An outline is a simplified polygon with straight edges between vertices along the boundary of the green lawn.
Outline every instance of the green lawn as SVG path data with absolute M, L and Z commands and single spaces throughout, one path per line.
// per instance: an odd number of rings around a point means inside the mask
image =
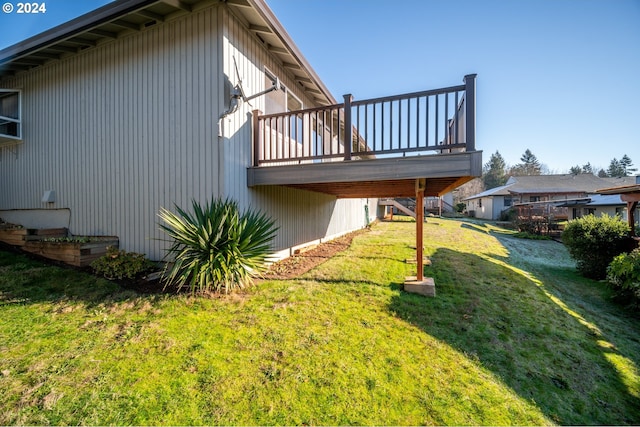
M 297 280 L 263 282 L 242 294 L 209 299 L 170 295 L 139 295 L 109 282 L 71 270 L 47 266 L 10 253 L 0 252 L 0 424 L 146 424 L 175 425 L 212 424 L 272 425 L 329 424 L 334 425 L 377 424 L 535 425 L 550 424 L 640 424 L 640 321 L 609 301 L 606 285 L 579 277 L 561 243 L 518 239 L 487 224 L 430 218 L 425 227 L 425 252 L 434 262 L 424 272 L 436 280 L 437 298 L 428 298 L 401 292 L 403 277 L 416 273 L 403 260 L 414 256 L 414 222 L 381 223 L 355 238 L 351 247 Z

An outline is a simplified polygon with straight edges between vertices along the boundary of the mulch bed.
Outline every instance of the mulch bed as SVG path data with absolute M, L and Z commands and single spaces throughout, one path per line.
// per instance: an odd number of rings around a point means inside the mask
M 282 280 L 295 279 L 339 253 L 349 248 L 354 237 L 368 230 L 362 229 L 347 234 L 327 242 L 322 243 L 310 248 L 303 249 L 300 253 L 272 264 L 260 280 Z M 139 279 L 135 280 L 114 280 L 125 288 L 144 294 L 160 294 L 165 293 L 174 294 L 179 292 L 174 286 L 165 287 L 160 280 L 152 280 Z M 22 251 L 12 246 L 0 243 L 0 249 L 22 254 L 30 258 L 52 265 L 72 270 L 81 271 L 92 274 L 93 270 L 89 267 L 77 267 Z M 189 292 L 183 288 L 182 292 Z
M 305 250 L 298 254 L 282 260 L 271 265 L 268 270 L 263 276 L 264 279 L 275 279 L 284 280 L 296 278 L 324 262 L 338 253 L 348 249 L 354 237 L 366 231 L 365 229 L 352 232 L 327 242 L 322 243 L 312 248 Z

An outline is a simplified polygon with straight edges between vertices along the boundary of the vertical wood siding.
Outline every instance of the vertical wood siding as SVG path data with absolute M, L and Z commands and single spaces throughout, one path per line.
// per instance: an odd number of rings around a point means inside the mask
M 163 237 L 157 226 L 157 213 L 161 206 L 172 208 L 174 203 L 184 206 L 193 198 L 204 200 L 218 194 L 218 165 L 217 134 L 219 65 L 218 61 L 217 8 L 213 7 L 108 43 L 69 58 L 57 61 L 2 82 L 2 86 L 23 89 L 23 144 L 0 149 L 0 209 L 44 208 L 40 198 L 45 190 L 56 190 L 57 200 L 54 206 L 71 208 L 70 231 L 75 234 L 99 234 L 118 235 L 123 248 L 145 253 L 156 260 L 162 257 L 164 244 L 157 239 Z
M 273 217 L 280 228 L 275 243 L 275 249 L 281 250 L 329 236 L 343 233 L 366 226 L 364 205 L 370 203 L 369 211 L 371 218 L 375 217 L 377 201 L 365 199 L 337 199 L 333 196 L 283 187 L 248 188 L 246 168 L 251 165 L 251 111 L 256 108 L 265 111 L 265 95 L 250 101 L 251 105 L 243 104 L 236 112 L 225 119 L 224 128 L 224 183 L 225 193 L 237 198 L 243 207 L 251 206 L 263 210 Z M 259 40 L 250 33 L 227 9 L 221 14 L 223 34 L 224 74 L 229 77 L 231 86 L 237 83 L 236 72 L 234 68 L 234 57 L 247 96 L 266 89 L 264 71 L 265 67 L 278 76 L 283 84 L 303 102 L 305 108 L 316 106 L 277 59 L 271 56 Z
M 237 81 L 233 58 L 235 58 L 247 93 L 252 94 L 264 89 L 264 66 L 278 74 L 285 85 L 309 107 L 313 105 L 285 70 L 229 11 L 225 5 L 211 7 L 110 42 L 0 82 L 0 87 L 22 89 L 23 121 L 23 144 L 0 148 L 0 209 L 22 209 L 45 208 L 40 200 L 45 190 L 56 190 L 57 200 L 51 208 L 70 208 L 70 232 L 80 235 L 118 235 L 122 248 L 147 254 L 151 259 L 162 259 L 166 245 L 157 224 L 159 208 L 188 207 L 192 199 L 204 201 L 216 196 L 233 197 L 244 207 L 261 209 L 275 218 L 280 229 L 273 248 L 279 250 L 363 227 L 366 199 L 339 200 L 331 196 L 280 187 L 249 189 L 246 184 L 246 169 L 251 163 L 250 111 L 255 108 L 264 109 L 264 97 L 253 100 L 220 122 L 220 136 L 218 118 L 228 107 L 228 91 Z M 374 216 L 376 207 L 372 204 L 369 215 Z

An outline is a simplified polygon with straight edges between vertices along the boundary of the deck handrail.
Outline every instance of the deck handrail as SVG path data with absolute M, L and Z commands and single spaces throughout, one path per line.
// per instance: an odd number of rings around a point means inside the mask
M 280 113 L 263 115 L 259 110 L 253 110 L 253 167 L 263 166 L 372 158 L 378 156 L 418 155 L 431 151 L 446 153 L 462 151 L 475 151 L 475 84 L 476 74 L 465 76 L 463 85 L 357 101 L 350 94 L 344 95 L 344 103 Z

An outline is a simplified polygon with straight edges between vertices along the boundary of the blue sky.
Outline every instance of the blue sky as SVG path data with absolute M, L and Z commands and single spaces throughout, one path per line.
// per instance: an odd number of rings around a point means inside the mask
M 318 74 L 338 100 L 348 92 L 361 99 L 461 84 L 464 74 L 478 73 L 477 148 L 484 150 L 484 162 L 498 149 L 508 164 L 516 164 L 524 151 L 529 148 L 553 173 L 565 173 L 571 166 L 588 163 L 606 169 L 611 159 L 629 155 L 636 167 L 640 166 L 640 55 L 640 0 L 538 0 L 534 1 L 460 0 L 266 0 Z M 103 0 L 48 0 L 46 14 L 32 15 L 0 14 L 0 49 L 107 3 Z

